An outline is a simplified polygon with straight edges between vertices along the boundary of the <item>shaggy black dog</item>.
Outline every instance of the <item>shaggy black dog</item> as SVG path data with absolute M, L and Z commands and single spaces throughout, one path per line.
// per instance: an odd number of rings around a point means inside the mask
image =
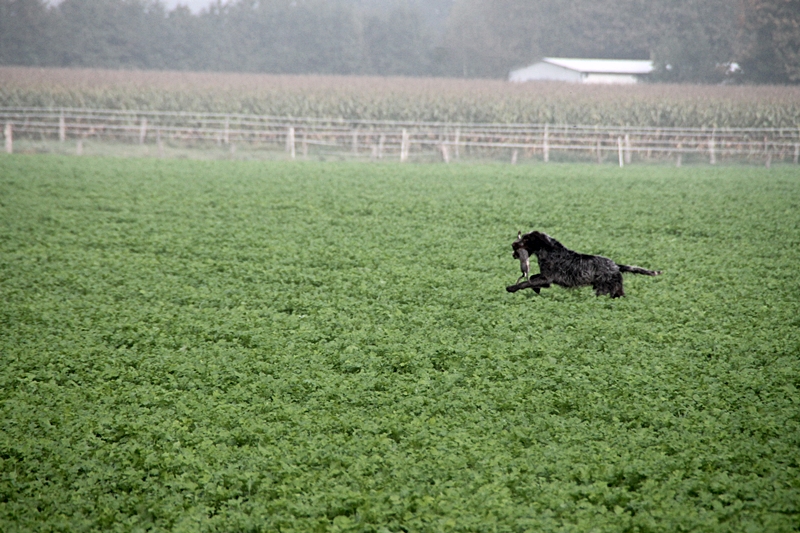
M 566 288 L 591 285 L 598 296 L 606 294 L 613 298 L 624 296 L 622 273 L 627 272 L 652 276 L 660 275 L 661 271 L 654 271 L 635 266 L 620 265 L 608 258 L 602 256 L 582 254 L 570 250 L 549 235 L 536 231 L 519 236 L 512 244 L 515 259 L 522 256 L 536 255 L 538 261 L 540 272 L 521 283 L 507 287 L 507 291 L 515 292 L 521 289 L 530 288 L 539 293 L 540 289 L 549 287 L 552 283 Z

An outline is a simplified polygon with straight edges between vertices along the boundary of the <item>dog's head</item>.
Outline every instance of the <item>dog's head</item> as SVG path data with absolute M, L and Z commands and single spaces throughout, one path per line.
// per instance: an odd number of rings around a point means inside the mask
M 532 255 L 544 251 L 549 251 L 562 246 L 560 243 L 548 235 L 538 231 L 534 231 L 524 234 L 519 234 L 517 240 L 512 243 L 512 248 L 515 250 L 523 247 Z

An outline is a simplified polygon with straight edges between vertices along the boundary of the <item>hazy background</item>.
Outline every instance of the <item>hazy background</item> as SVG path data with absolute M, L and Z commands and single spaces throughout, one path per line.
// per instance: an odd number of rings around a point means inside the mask
M 657 64 L 653 81 L 716 83 L 738 82 L 792 84 L 800 81 L 800 0 L 492 0 L 233 0 L 226 3 L 197 0 L 65 0 L 53 6 L 44 0 L 0 0 L 0 64 L 7 65 L 314 74 L 346 74 L 504 78 L 510 69 L 532 63 L 543 56 L 651 59 Z M 742 70 L 732 72 L 734 62 Z
M 167 0 L 163 2 L 167 8 L 171 10 L 180 5 L 188 7 L 192 13 L 198 14 L 203 8 L 207 8 L 211 4 L 211 0 Z

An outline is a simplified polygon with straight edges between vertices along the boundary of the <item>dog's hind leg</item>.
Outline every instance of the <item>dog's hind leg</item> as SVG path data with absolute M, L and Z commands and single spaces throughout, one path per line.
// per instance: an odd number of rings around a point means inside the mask
M 622 282 L 620 281 L 621 282 L 617 285 L 616 285 L 613 291 L 610 295 L 611 298 L 617 298 L 621 297 L 625 295 L 624 292 Z
M 597 296 L 608 295 L 612 298 L 618 298 L 624 296 L 622 273 L 617 272 L 608 278 L 595 281 L 592 285 Z

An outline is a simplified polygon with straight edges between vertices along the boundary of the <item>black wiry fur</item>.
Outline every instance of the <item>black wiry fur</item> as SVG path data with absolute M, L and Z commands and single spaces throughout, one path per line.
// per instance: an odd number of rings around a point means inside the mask
M 536 231 L 519 236 L 512 244 L 515 258 L 520 258 L 524 255 L 536 255 L 538 261 L 540 272 L 521 283 L 506 287 L 510 293 L 521 289 L 530 288 L 539 293 L 540 289 L 549 287 L 553 284 L 568 288 L 591 285 L 598 296 L 607 294 L 612 298 L 624 296 L 622 273 L 627 272 L 655 276 L 662 273 L 635 266 L 620 265 L 608 258 L 602 256 L 582 254 L 570 250 L 549 235 Z

